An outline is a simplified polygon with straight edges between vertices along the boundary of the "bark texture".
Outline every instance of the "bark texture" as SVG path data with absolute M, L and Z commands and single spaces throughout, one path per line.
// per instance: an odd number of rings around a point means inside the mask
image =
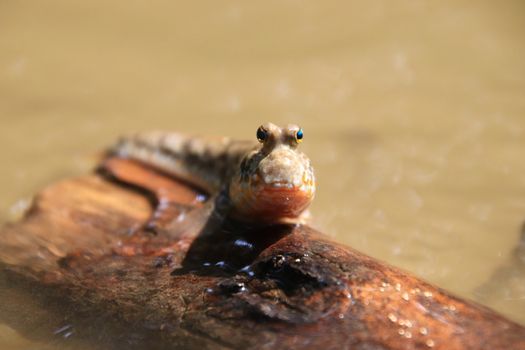
M 91 344 L 109 348 L 185 349 L 255 348 L 262 349 L 525 349 L 525 329 L 484 307 L 458 298 L 405 272 L 332 241 L 322 234 L 306 226 L 278 225 L 267 227 L 248 226 L 234 221 L 214 222 L 213 217 L 204 224 L 196 221 L 205 220 L 205 194 L 184 184 L 131 161 L 114 158 L 106 161 L 102 172 L 59 182 L 48 187 L 35 197 L 33 206 L 22 221 L 4 226 L 0 233 L 0 277 L 4 286 L 0 291 L 1 317 L 20 332 L 35 339 L 67 338 L 64 342 Z M 143 228 L 156 204 L 164 209 L 155 219 L 157 234 Z

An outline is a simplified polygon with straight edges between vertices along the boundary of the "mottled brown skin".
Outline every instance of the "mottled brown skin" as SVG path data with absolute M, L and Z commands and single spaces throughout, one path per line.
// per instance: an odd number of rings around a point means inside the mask
M 235 216 L 241 220 L 254 221 L 263 221 L 267 223 L 292 222 L 301 216 L 313 199 L 315 191 L 315 180 L 310 160 L 302 153 L 297 150 L 298 145 L 302 139 L 297 139 L 297 134 L 302 131 L 298 126 L 290 125 L 283 129 L 271 123 L 260 126 L 258 131 L 265 139 L 259 139 L 261 146 L 246 154 L 242 160 L 238 170 L 230 181 L 228 191 Z
M 224 222 L 212 232 L 161 230 L 156 236 L 140 231 L 130 235 L 151 216 L 151 201 L 168 203 L 171 208 L 189 208 L 188 215 L 205 209 L 200 192 L 132 161 L 112 158 L 104 164 L 104 177 L 92 175 L 66 180 L 49 187 L 38 195 L 30 212 L 22 221 L 5 227 L 0 231 L 0 278 L 7 287 L 0 289 L 0 318 L 26 336 L 46 341 L 50 338 L 64 346 L 119 349 L 377 349 L 525 349 L 525 329 L 484 307 L 458 298 L 407 273 L 331 241 L 324 235 L 304 225 L 251 225 L 231 220 Z M 14 298 L 26 305 L 23 309 L 11 302 Z M 181 215 L 176 210 L 169 215 Z
M 300 222 L 303 214 L 313 199 L 315 191 L 315 181 L 313 169 L 307 156 L 300 152 L 297 148 L 302 139 L 302 131 L 296 124 L 281 128 L 269 122 L 258 127 L 259 144 L 247 141 L 232 140 L 228 138 L 209 139 L 178 134 L 161 132 L 145 133 L 123 138 L 113 149 L 112 153 L 128 158 L 138 160 L 201 188 L 213 197 L 221 195 L 228 201 L 228 212 L 237 219 L 250 222 L 278 223 L 283 222 Z

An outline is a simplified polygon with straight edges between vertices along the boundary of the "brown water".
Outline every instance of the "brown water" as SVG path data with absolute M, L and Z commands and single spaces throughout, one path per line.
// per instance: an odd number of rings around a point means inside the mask
M 352 3 L 348 1 L 264 1 L 201 1 L 178 5 L 168 1 L 140 2 L 2 1 L 0 9 L 0 222 L 17 218 L 32 194 L 54 180 L 88 171 L 96 158 L 92 156 L 120 134 L 134 130 L 164 129 L 252 138 L 260 122 L 299 123 L 305 128 L 304 148 L 316 166 L 319 188 L 313 211 L 315 226 L 355 248 L 413 272 L 464 297 L 483 302 L 525 325 L 525 258 L 515 253 L 525 213 L 525 4 L 521 1 L 383 1 Z M 27 348 L 28 343 L 7 326 L 0 326 L 0 348 Z

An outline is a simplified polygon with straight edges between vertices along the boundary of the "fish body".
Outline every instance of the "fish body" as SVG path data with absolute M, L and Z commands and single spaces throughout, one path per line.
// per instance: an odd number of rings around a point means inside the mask
M 240 220 L 271 223 L 288 222 L 300 218 L 311 202 L 315 193 L 315 178 L 311 163 L 307 156 L 296 148 L 303 139 L 303 130 L 293 124 L 282 128 L 268 122 L 257 129 L 257 141 L 237 140 L 225 137 L 217 138 L 207 138 L 184 135 L 179 133 L 159 132 L 142 133 L 122 138 L 111 151 L 119 156 L 138 160 L 200 188 L 214 196 L 223 193 L 228 197 L 231 214 Z

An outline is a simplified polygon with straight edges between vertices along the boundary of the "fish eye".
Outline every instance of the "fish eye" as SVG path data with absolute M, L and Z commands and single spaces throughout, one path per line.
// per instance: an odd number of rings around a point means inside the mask
M 304 137 L 302 128 L 300 128 L 295 134 L 295 139 L 297 143 L 303 142 L 302 141 L 303 137 Z
M 266 140 L 268 136 L 268 133 L 261 125 L 257 130 L 256 134 L 258 141 L 262 143 Z

